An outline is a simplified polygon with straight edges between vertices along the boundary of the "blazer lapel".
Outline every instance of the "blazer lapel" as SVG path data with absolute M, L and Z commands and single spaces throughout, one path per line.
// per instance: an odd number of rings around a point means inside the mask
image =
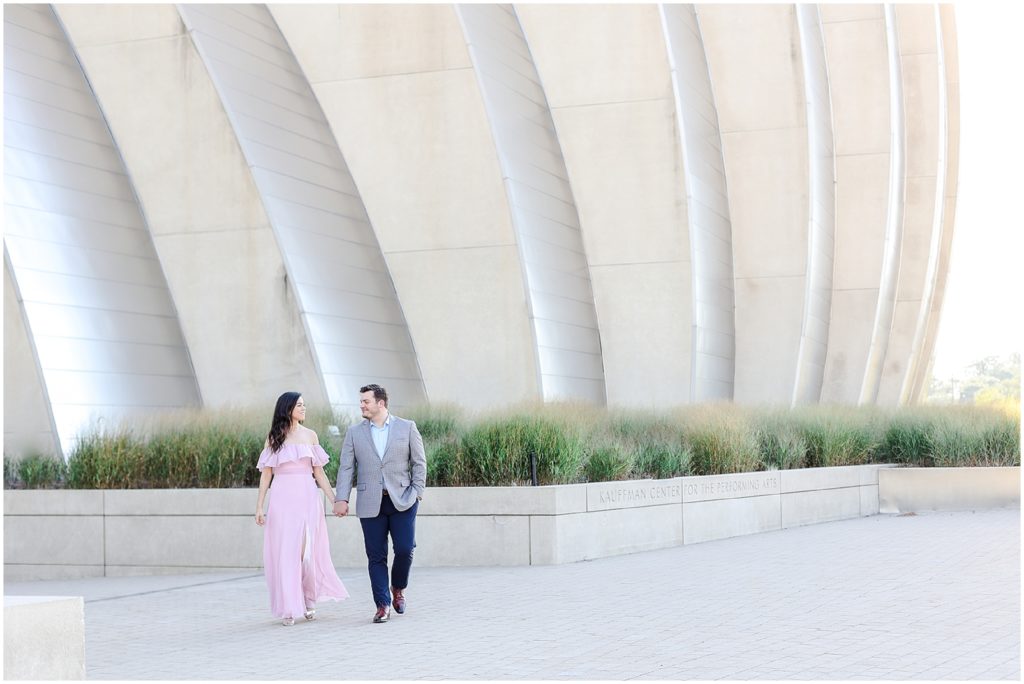
M 377 457 L 376 448 L 374 444 L 370 427 L 370 420 L 365 420 L 363 424 L 362 432 L 365 440 L 370 450 L 370 453 Z
M 388 438 L 385 447 L 384 453 L 382 457 L 382 460 L 387 457 L 392 443 L 394 440 L 395 433 L 397 426 L 397 421 L 394 416 L 390 416 L 391 423 L 388 432 Z

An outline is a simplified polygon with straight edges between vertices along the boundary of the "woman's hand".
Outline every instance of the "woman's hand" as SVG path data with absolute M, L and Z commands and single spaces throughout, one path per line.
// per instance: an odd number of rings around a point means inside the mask
M 255 515 L 256 525 L 263 526 L 265 522 L 265 514 L 261 511 L 257 511 Z

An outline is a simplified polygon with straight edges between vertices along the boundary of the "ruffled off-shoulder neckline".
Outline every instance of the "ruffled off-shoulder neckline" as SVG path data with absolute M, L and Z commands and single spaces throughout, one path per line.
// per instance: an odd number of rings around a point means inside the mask
M 278 451 L 274 452 L 268 446 L 261 452 L 256 469 L 261 470 L 265 467 L 276 467 L 284 463 L 295 462 L 305 458 L 311 458 L 313 466 L 323 466 L 329 461 L 329 455 L 319 444 L 297 443 L 285 443 Z

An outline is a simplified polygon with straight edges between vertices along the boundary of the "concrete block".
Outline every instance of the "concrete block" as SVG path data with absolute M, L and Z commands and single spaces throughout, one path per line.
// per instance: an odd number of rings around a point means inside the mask
M 879 472 L 883 470 L 899 467 L 891 464 L 869 464 L 871 465 L 860 466 L 860 486 L 868 486 L 872 485 L 877 486 L 879 482 Z
M 586 511 L 600 511 L 612 509 L 632 508 L 682 503 L 682 487 L 679 477 L 670 479 L 617 482 L 593 483 L 585 485 L 587 497 Z
M 269 5 L 275 20 L 288 40 L 310 82 L 372 78 L 381 76 L 469 68 L 471 64 L 466 44 L 452 5 L 412 4 L 281 4 Z
M 661 24 L 657 6 L 637 4 L 578 4 L 530 3 L 516 6 L 516 11 L 529 42 L 531 52 L 552 108 L 648 100 L 670 96 L 670 85 Z
M 859 517 L 861 513 L 861 497 L 860 486 L 846 488 L 799 492 L 781 495 L 781 519 L 783 528 Z
M 770 403 L 781 393 L 791 392 L 796 372 L 796 352 L 800 335 L 805 284 L 802 276 L 796 277 L 737 279 L 735 283 L 736 315 L 735 399 L 737 403 Z M 733 245 L 744 239 L 734 234 Z M 740 225 L 734 216 L 733 227 Z M 733 185 L 730 177 L 729 184 L 731 194 Z M 794 246 L 794 251 L 802 248 Z
M 60 4 L 59 9 L 60 17 L 67 27 L 72 27 L 76 47 L 80 49 L 88 46 L 124 42 L 129 39 L 137 41 L 169 37 L 183 33 L 184 27 L 173 5 L 153 5 L 145 7 L 125 5 L 110 5 L 98 4 L 90 6 L 70 4 Z
M 872 485 L 862 486 L 859 488 L 860 492 L 861 505 L 860 516 L 868 516 L 877 515 L 879 512 L 879 485 Z
M 87 565 L 55 564 L 20 564 L 4 563 L 4 580 L 12 582 L 75 579 L 98 577 L 104 577 L 104 568 L 103 564 Z
M 553 487 L 438 487 L 427 490 L 418 512 L 417 516 L 456 515 L 554 515 L 587 511 L 587 485 L 579 484 Z
M 668 547 L 677 546 L 682 543 L 682 518 L 681 504 L 601 511 L 583 514 L 572 514 L 560 516 L 530 516 L 530 561 L 534 566 L 565 563 Z
M 750 130 L 792 127 L 801 121 L 803 103 L 799 73 L 794 67 L 794 60 L 799 60 L 798 48 L 799 42 L 796 15 L 792 5 L 751 5 L 738 12 L 736 7 L 725 4 L 709 3 L 699 5 L 698 16 L 709 68 L 716 84 L 715 99 L 722 130 Z
M 45 596 L 4 596 L 4 680 L 64 680 L 85 678 L 85 640 L 84 601 L 82 597 Z
M 916 511 L 947 511 L 996 508 L 1020 508 L 1020 467 L 978 467 L 974 468 L 898 468 L 886 469 L 879 472 L 879 513 L 898 513 Z
M 697 476 L 681 478 L 683 493 L 683 503 L 687 503 L 779 494 L 781 485 L 780 470 L 754 473 L 744 473 L 708 476 Z
M 841 23 L 884 19 L 884 13 L 883 6 L 879 4 L 860 4 L 845 3 L 841 4 L 821 4 L 820 9 L 822 23 Z
M 329 514 L 327 518 L 327 525 L 330 542 L 332 560 L 336 568 L 351 568 L 360 567 L 365 569 L 367 562 L 361 526 L 357 517 L 353 514 L 342 518 L 338 518 Z M 262 567 L 262 555 L 260 564 Z M 419 513 L 417 516 L 419 524 Z
M 862 477 L 862 466 L 840 466 L 841 467 L 799 469 L 781 471 L 782 494 L 798 492 L 860 486 Z
M 553 116 L 572 183 L 573 196 L 577 204 L 590 266 L 674 264 L 690 261 L 685 198 L 685 182 L 674 125 L 674 106 L 670 91 L 663 90 L 659 99 L 553 110 Z M 644 226 L 645 240 L 635 240 L 622 230 L 623 225 Z M 642 309 L 649 308 L 647 302 L 633 298 L 633 304 Z M 593 145 L 595 138 L 605 141 L 597 151 Z
M 49 516 L 70 515 L 78 516 L 89 515 L 102 515 L 104 510 L 104 492 L 100 490 L 5 490 L 3 498 L 4 516 L 31 515 L 45 515 Z
M 439 566 L 509 566 L 530 564 L 530 516 L 473 515 L 469 516 L 417 516 L 415 563 L 419 565 L 434 567 Z M 359 552 L 365 566 L 365 556 L 360 538 Z
M 107 542 L 106 563 L 110 565 L 137 566 L 177 566 L 262 567 L 263 530 L 256 525 L 251 514 L 244 516 L 207 515 L 195 516 L 181 515 L 107 516 L 105 526 L 105 535 Z
M 515 245 L 490 247 L 387 253 L 387 261 L 417 349 L 417 356 L 431 401 L 468 403 L 482 409 L 531 400 L 539 396 L 535 373 L 536 361 L 526 309 L 519 256 Z M 444 171 L 429 171 L 425 175 L 444 175 Z M 459 219 L 478 226 L 477 219 Z M 446 320 L 446 326 L 436 326 L 438 319 Z M 375 228 L 380 224 L 370 209 Z M 447 274 L 444 279 L 436 279 L 438 272 Z M 461 203 L 461 197 L 448 203 Z
M 205 515 L 254 515 L 258 493 L 256 488 L 234 489 L 165 489 L 143 490 L 109 490 L 105 492 L 105 511 L 107 516 L 167 516 L 184 515 L 188 516 Z
M 96 515 L 74 516 L 4 516 L 4 563 L 50 565 L 57 564 L 80 565 L 103 565 L 104 559 L 103 517 Z
M 701 501 L 683 504 L 683 544 L 690 544 L 781 529 L 780 495 L 776 493 L 771 495 Z
M 679 310 L 678 302 L 692 299 L 691 268 L 687 262 L 594 265 L 592 260 L 591 275 L 596 309 L 601 325 L 601 342 L 609 405 L 635 407 L 685 403 L 689 401 L 690 371 L 690 350 L 692 342 L 692 313 L 688 310 Z M 639 334 L 644 340 L 645 354 L 636 354 L 636 341 Z M 583 217 L 585 245 L 594 242 L 588 236 L 591 228 Z M 648 294 L 639 301 L 631 293 L 642 290 Z M 588 207 L 577 197 L 581 212 Z M 592 211 L 601 212 L 599 206 Z

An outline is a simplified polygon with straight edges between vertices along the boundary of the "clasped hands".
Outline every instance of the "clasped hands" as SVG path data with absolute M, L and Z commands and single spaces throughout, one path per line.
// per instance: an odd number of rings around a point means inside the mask
M 349 506 L 347 501 L 337 500 L 333 505 L 333 511 L 336 517 L 343 517 L 348 514 Z

